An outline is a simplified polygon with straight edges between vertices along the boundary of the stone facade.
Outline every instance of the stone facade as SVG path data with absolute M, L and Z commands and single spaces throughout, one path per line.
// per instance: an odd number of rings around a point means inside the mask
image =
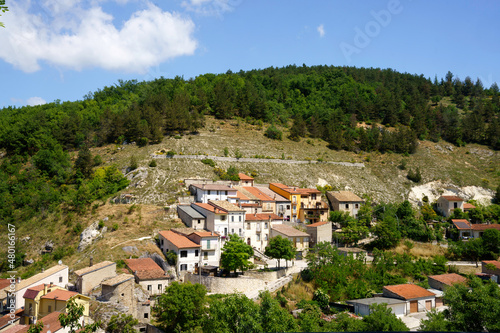
M 136 314 L 136 303 L 134 295 L 134 276 L 129 274 L 120 274 L 120 275 L 102 282 L 102 293 L 101 298 L 102 300 L 114 303 L 117 303 L 129 309 L 124 313 L 134 315 Z
M 76 284 L 76 288 L 78 292 L 82 294 L 87 295 L 91 292 L 91 290 L 100 285 L 102 281 L 116 276 L 116 263 L 109 261 L 105 261 L 95 265 L 78 270 L 74 272 L 77 278 Z

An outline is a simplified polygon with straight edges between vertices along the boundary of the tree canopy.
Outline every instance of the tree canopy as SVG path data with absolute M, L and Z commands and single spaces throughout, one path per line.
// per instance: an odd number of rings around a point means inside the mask
M 295 251 L 292 242 L 288 238 L 284 238 L 279 235 L 270 239 L 268 245 L 265 249 L 265 255 L 278 260 L 278 269 L 280 266 L 280 259 L 284 259 L 288 261 L 293 259 L 295 255 Z
M 236 272 L 237 269 L 244 271 L 250 267 L 251 263 L 249 259 L 253 254 L 253 250 L 251 246 L 246 244 L 242 238 L 235 234 L 229 235 L 229 240 L 226 241 L 222 250 L 221 257 L 221 266 L 227 270 Z

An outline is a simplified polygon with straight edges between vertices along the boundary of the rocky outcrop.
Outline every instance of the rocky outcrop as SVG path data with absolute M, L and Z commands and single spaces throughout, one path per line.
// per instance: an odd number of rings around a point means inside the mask
M 98 239 L 103 237 L 104 233 L 107 231 L 107 227 L 103 227 L 102 229 L 99 229 L 99 221 L 96 221 L 93 223 L 82 232 L 80 236 L 80 242 L 78 246 L 78 251 L 80 252 L 82 251 L 93 242 Z

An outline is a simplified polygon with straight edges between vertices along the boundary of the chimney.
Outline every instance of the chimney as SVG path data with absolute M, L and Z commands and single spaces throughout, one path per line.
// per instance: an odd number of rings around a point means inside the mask
M 93 257 L 91 254 L 90 258 L 89 267 L 92 267 L 93 265 Z
M 21 281 L 21 279 L 19 276 L 17 279 L 17 280 L 18 285 Z
M 44 294 L 45 296 L 48 292 L 47 288 L 47 284 L 44 284 Z

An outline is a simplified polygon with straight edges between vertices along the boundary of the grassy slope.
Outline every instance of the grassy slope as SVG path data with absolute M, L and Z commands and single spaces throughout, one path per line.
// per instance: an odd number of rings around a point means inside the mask
M 122 192 L 136 195 L 139 199 L 139 209 L 128 215 L 129 205 L 102 203 L 98 209 L 82 217 L 75 216 L 68 226 L 63 224 L 67 217 L 63 215 L 52 216 L 43 221 L 36 220 L 19 228 L 17 234 L 20 239 L 28 235 L 32 238 L 26 245 L 28 257 L 36 259 L 41 246 L 50 238 L 57 246 L 70 244 L 76 248 L 80 237 L 70 230 L 79 220 L 84 227 L 107 216 L 106 226 L 110 228 L 114 222 L 119 224 L 118 231 L 105 233 L 104 238 L 83 252 L 64 258 L 63 262 L 77 269 L 86 265 L 90 254 L 94 256 L 94 261 L 123 259 L 147 251 L 158 251 L 151 240 L 130 241 L 137 238 L 154 235 L 158 230 L 167 229 L 176 225 L 173 212 L 165 212 L 164 207 L 178 197 L 186 194 L 186 188 L 181 185 L 184 178 L 216 178 L 212 168 L 196 160 L 172 159 L 157 159 L 157 168 L 149 168 L 150 156 L 156 151 L 163 149 L 185 154 L 203 154 L 223 156 L 223 148 L 227 146 L 231 157 L 237 149 L 246 157 L 264 155 L 279 159 L 283 157 L 301 160 L 321 158 L 325 161 L 365 162 L 364 168 L 324 164 L 287 165 L 267 163 L 238 163 L 217 162 L 217 167 L 226 168 L 233 164 L 242 172 L 256 171 L 256 183 L 280 182 L 300 186 L 315 186 L 319 184 L 329 184 L 339 189 L 349 189 L 360 195 L 366 194 L 378 201 L 403 201 L 413 184 L 406 179 L 406 172 L 397 167 L 403 158 L 407 160 L 407 168 L 420 167 L 424 182 L 441 179 L 462 186 L 471 185 L 484 186 L 494 189 L 500 183 L 499 154 L 479 145 L 447 149 L 448 143 L 421 142 L 417 153 L 408 157 L 392 154 L 339 152 L 328 149 L 324 141 L 317 139 L 303 139 L 298 143 L 289 140 L 275 141 L 267 139 L 263 134 L 266 129 L 235 121 L 220 121 L 207 117 L 207 126 L 197 135 L 186 135 L 179 139 L 165 138 L 162 143 L 141 148 L 134 145 L 101 147 L 93 150 L 93 154 L 100 154 L 105 164 L 115 163 L 124 171 L 129 164 L 131 156 L 136 156 L 141 167 L 148 172 L 143 187 L 130 187 Z M 122 246 L 137 246 L 138 253 L 123 252 Z M 288 130 L 283 128 L 285 136 Z

